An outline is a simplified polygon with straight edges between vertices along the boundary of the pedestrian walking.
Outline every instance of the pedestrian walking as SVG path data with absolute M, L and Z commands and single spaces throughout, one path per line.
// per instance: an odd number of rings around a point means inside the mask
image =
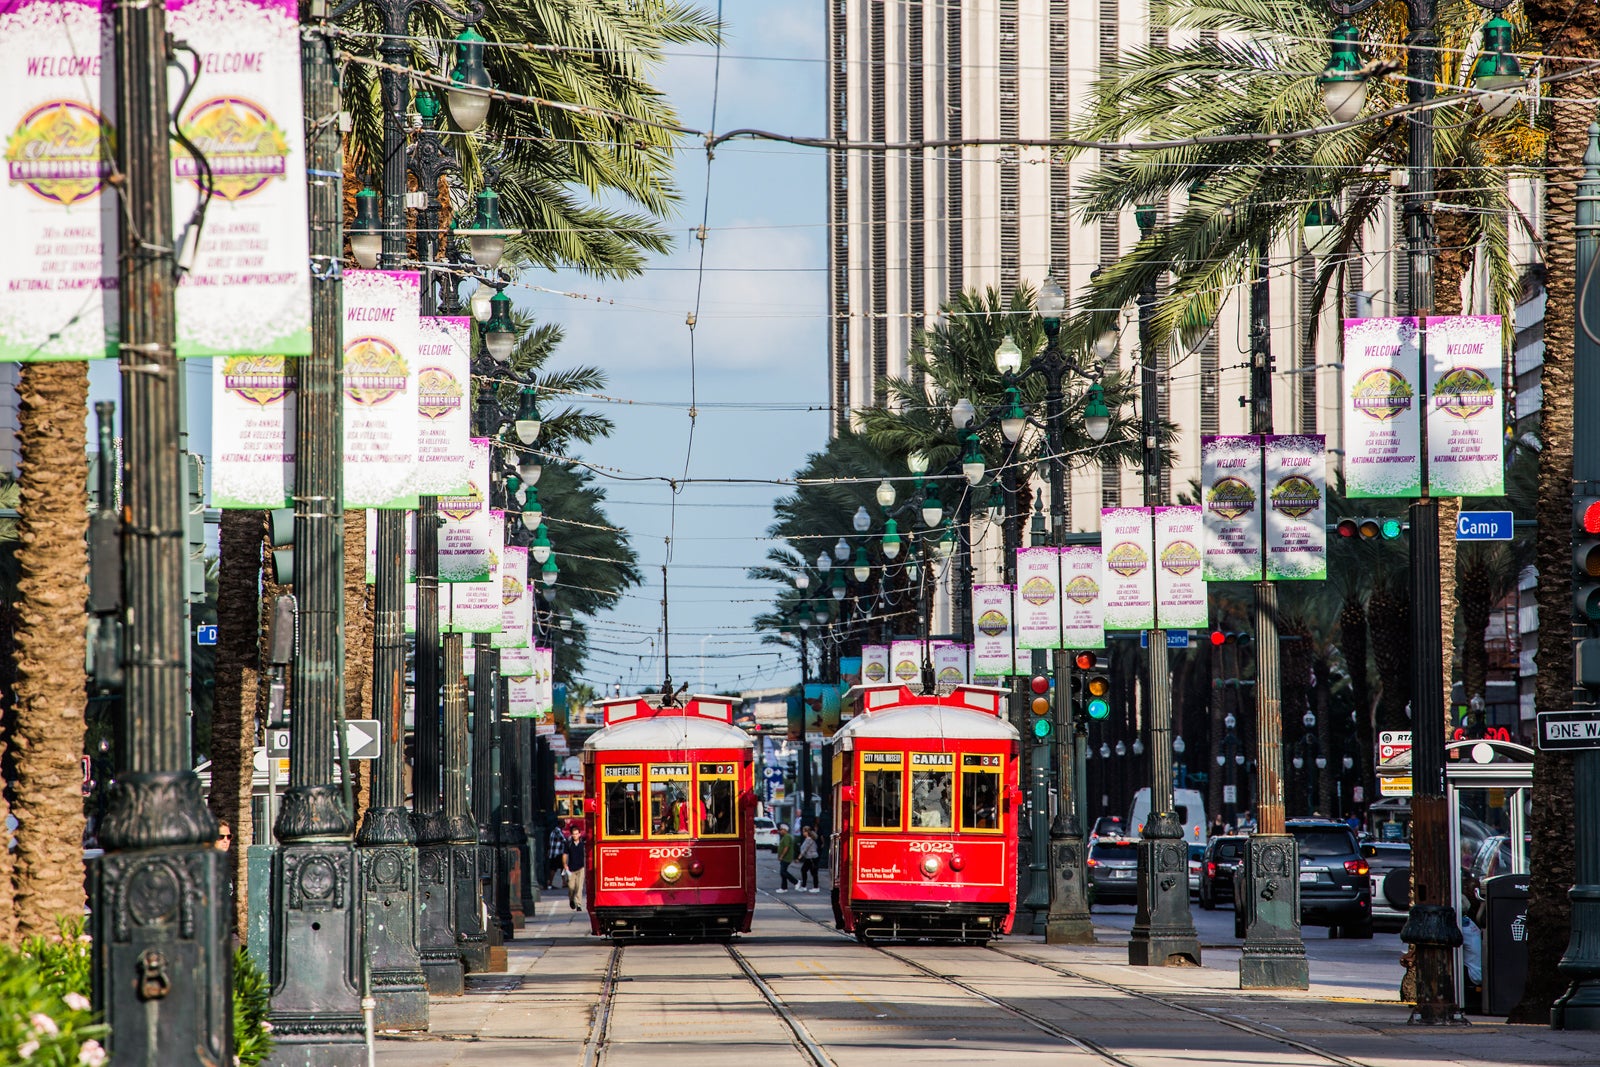
M 790 871 L 790 866 L 797 857 L 796 842 L 786 821 L 781 824 L 777 853 L 780 877 L 780 888 L 776 891 L 781 893 L 789 891 L 789 886 L 797 883 Z
M 801 865 L 800 890 L 814 893 L 819 892 L 818 871 L 819 848 L 814 828 L 806 825 L 803 829 L 798 851 Z M 805 888 L 808 876 L 811 884 L 809 889 Z
M 562 869 L 566 874 L 569 903 L 571 910 L 580 910 L 583 906 L 579 902 L 584 896 L 586 861 L 586 845 L 582 826 L 574 828 L 571 838 L 563 852 Z
M 547 841 L 547 860 L 545 867 L 544 889 L 552 889 L 558 874 L 562 869 L 562 862 L 569 841 L 562 825 L 558 820 L 551 828 Z

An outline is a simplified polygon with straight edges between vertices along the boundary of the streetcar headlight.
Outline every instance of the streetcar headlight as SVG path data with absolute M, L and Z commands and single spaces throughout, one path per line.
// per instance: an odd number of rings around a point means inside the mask
M 925 875 L 932 877 L 938 873 L 940 866 L 940 861 L 936 856 L 930 855 L 923 860 L 921 867 Z
M 683 872 L 681 867 L 676 863 L 667 863 L 661 870 L 661 876 L 663 880 L 669 883 L 676 883 L 681 877 Z

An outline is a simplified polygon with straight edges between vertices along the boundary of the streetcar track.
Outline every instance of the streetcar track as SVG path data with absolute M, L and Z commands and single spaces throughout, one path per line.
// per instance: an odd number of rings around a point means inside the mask
M 756 970 L 731 943 L 726 943 L 725 947 L 729 955 L 791 1032 L 800 1048 L 816 1067 L 837 1067 L 834 1061 L 812 1037 L 808 1029 L 760 976 Z
M 1367 1063 L 1345 1057 L 1257 1024 L 1165 998 L 1157 994 L 1091 976 L 992 945 L 984 945 L 985 949 L 999 955 L 1061 975 L 1122 993 L 1187 1014 L 1200 1017 L 1262 1039 L 1287 1046 L 1341 1067 L 1372 1067 Z M 1093 1041 L 1070 1033 L 1053 1023 L 1026 1010 L 993 997 L 956 978 L 942 974 L 927 965 L 876 944 L 865 945 L 922 973 L 956 987 L 1023 1019 L 1036 1027 L 1124 1067 L 1138 1067 L 1117 1054 Z M 805 920 L 852 941 L 857 939 L 808 914 L 789 901 L 778 899 L 777 903 L 783 904 Z
M 609 1025 L 619 971 L 625 945 L 621 943 L 615 943 L 603 977 L 589 1036 L 585 1044 L 581 1067 L 598 1067 L 606 1049 Z

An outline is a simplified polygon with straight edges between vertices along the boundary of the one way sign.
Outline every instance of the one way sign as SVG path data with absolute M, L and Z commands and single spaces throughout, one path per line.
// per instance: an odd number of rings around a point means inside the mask
M 1537 717 L 1538 735 L 1538 747 L 1542 750 L 1600 749 L 1600 709 L 1592 710 L 1575 710 L 1539 713 Z
M 381 734 L 379 720 L 345 720 L 346 736 L 349 748 L 349 758 L 353 760 L 372 760 L 378 758 Z M 273 756 L 284 756 L 288 754 L 290 746 L 290 730 L 280 728 L 267 730 L 267 746 Z M 337 756 L 337 736 L 335 736 L 335 755 Z

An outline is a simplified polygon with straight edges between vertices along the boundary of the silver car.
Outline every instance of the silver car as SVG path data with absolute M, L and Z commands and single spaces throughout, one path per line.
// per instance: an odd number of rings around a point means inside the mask
M 1091 846 L 1087 862 L 1088 876 L 1093 893 L 1093 900 L 1095 904 L 1135 903 L 1137 893 L 1137 841 L 1125 838 L 1101 838 Z
M 1410 874 L 1411 854 L 1409 845 L 1403 843 L 1367 841 L 1359 844 L 1360 855 L 1368 861 L 1372 891 L 1372 918 L 1375 926 L 1397 929 L 1407 920 L 1410 898 Z

